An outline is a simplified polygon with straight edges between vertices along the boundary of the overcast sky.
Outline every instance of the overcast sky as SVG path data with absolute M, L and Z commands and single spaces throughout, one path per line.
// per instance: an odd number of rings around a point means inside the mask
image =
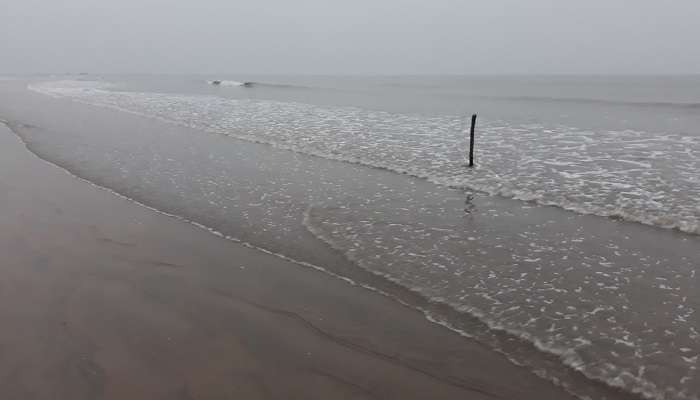
M 269 0 L 0 0 L 0 72 L 124 72 L 211 73 L 215 72 L 363 74 L 446 73 L 456 74 L 511 73 L 700 73 L 700 0 Z

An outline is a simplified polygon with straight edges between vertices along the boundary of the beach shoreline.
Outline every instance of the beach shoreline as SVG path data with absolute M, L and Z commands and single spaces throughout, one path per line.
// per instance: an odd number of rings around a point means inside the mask
M 159 213 L 306 269 L 315 269 L 350 284 L 382 294 L 420 316 L 492 351 L 494 354 L 582 398 L 636 399 L 638 395 L 663 398 L 663 392 L 673 393 L 673 378 L 693 373 L 672 361 L 649 359 L 638 364 L 648 366 L 638 372 L 634 353 L 626 345 L 630 333 L 638 340 L 654 339 L 640 336 L 639 323 L 661 325 L 668 315 L 660 309 L 649 318 L 645 305 L 651 301 L 641 292 L 669 297 L 660 304 L 672 308 L 674 292 L 662 291 L 657 277 L 678 282 L 684 292 L 695 282 L 692 263 L 696 239 L 678 232 L 600 217 L 576 214 L 569 211 L 442 186 L 394 172 L 312 156 L 177 123 L 148 112 L 134 112 L 111 105 L 94 104 L 33 92 L 21 81 L 4 84 L 0 114 L 32 153 L 84 182 Z M 611 370 L 602 360 L 625 353 L 634 364 L 614 363 L 624 368 Z M 454 368 L 469 370 L 471 366 L 453 358 Z M 609 317 L 616 307 L 627 311 Z M 673 268 L 657 269 L 654 265 L 667 265 Z M 617 292 L 622 284 L 626 297 Z M 155 95 L 159 102 L 169 98 Z
M 2 333 L 3 360 L 0 364 L 0 392 L 9 398 L 159 398 L 481 398 L 558 399 L 570 397 L 561 390 L 488 349 L 429 322 L 417 312 L 384 297 L 345 282 L 215 236 L 199 228 L 149 210 L 80 181 L 30 154 L 10 130 L 0 125 L 3 195 L 3 285 L 0 317 L 7 328 Z

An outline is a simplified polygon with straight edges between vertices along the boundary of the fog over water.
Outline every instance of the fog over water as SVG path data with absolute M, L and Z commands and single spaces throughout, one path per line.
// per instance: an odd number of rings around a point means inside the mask
M 449 0 L 420 1 L 416 0 L 348 1 L 308 0 L 291 2 L 280 0 L 204 0 L 196 2 L 153 0 L 91 1 L 0 0 L 0 73 L 127 72 L 205 73 L 220 72 L 331 74 L 414 74 L 553 73 L 640 74 L 697 73 L 700 69 L 700 52 L 692 51 L 700 34 L 700 2 L 691 0 L 659 1 L 594 0 L 583 2 L 544 0 L 500 0 L 484 2 Z
M 390 294 L 435 321 L 504 354 L 512 361 L 584 399 L 700 399 L 700 262 L 700 51 L 700 1 L 596 0 L 581 2 L 554 0 L 373 0 L 202 0 L 195 2 L 156 0 L 0 0 L 0 115 L 35 154 L 77 176 L 153 208 L 268 252 Z M 469 119 L 478 113 L 476 168 L 465 168 Z

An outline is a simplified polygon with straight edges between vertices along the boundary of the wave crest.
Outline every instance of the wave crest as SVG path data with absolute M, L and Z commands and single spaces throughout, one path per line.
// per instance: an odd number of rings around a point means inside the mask
M 210 85 L 217 86 L 242 87 L 247 86 L 252 86 L 252 82 L 242 82 L 231 80 L 210 80 L 206 82 Z

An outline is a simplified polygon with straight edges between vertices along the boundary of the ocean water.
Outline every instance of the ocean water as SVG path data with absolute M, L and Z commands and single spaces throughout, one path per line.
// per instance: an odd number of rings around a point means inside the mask
M 241 239 L 255 243 L 257 231 L 271 231 L 279 243 L 294 242 L 304 231 L 338 251 L 357 266 L 478 321 L 483 325 L 461 328 L 437 312 L 429 316 L 490 345 L 584 398 L 614 398 L 596 385 L 615 387 L 634 396 L 658 399 L 699 399 L 700 321 L 695 311 L 700 305 L 698 268 L 700 253 L 700 77 L 290 77 L 110 76 L 44 80 L 29 84 L 30 90 L 53 97 L 148 117 L 218 135 L 216 140 L 207 136 L 124 132 L 122 136 L 28 134 L 47 156 L 129 196 L 141 198 L 210 227 L 226 232 L 226 221 L 246 227 Z M 471 113 L 478 113 L 476 169 L 465 168 L 466 124 Z M 271 155 L 255 157 L 245 153 L 240 140 L 271 145 Z M 310 160 L 294 158 L 299 154 L 328 159 L 340 170 L 330 174 Z M 415 176 L 418 182 L 403 186 L 385 177 L 394 173 Z M 261 246 L 297 258 L 304 258 L 273 240 Z M 389 174 L 363 173 L 365 167 L 381 168 Z M 591 381 L 590 387 L 581 383 L 577 373 Z M 159 192 L 169 196 L 151 197 L 143 193 Z M 344 178 L 342 167 L 355 171 Z
M 137 109 L 147 114 L 217 132 L 316 155 L 408 173 L 444 185 L 466 187 L 492 194 L 561 207 L 581 213 L 608 216 L 700 234 L 700 134 L 695 127 L 700 126 L 700 78 L 685 81 L 636 80 L 579 82 L 564 80 L 561 86 L 517 80 L 511 94 L 499 94 L 508 83 L 501 83 L 489 95 L 484 81 L 458 82 L 457 89 L 446 80 L 429 85 L 413 79 L 403 84 L 390 79 L 358 88 L 343 80 L 335 85 L 302 81 L 294 84 L 262 84 L 247 89 L 240 81 L 225 80 L 216 88 L 204 80 L 185 82 L 173 89 L 198 93 L 193 96 L 156 91 L 139 93 L 136 81 L 122 91 L 91 89 L 90 83 L 79 81 L 77 89 L 68 82 L 59 83 L 51 92 L 77 98 L 88 96 L 93 102 L 125 109 Z M 478 126 L 477 171 L 464 169 L 468 116 L 485 109 Z M 454 103 L 463 103 L 462 110 L 448 101 L 454 97 Z M 187 91 L 187 82 L 198 90 Z M 154 81 L 148 89 L 159 90 Z M 421 111 L 420 102 L 430 103 Z M 596 94 L 587 84 L 602 91 Z

